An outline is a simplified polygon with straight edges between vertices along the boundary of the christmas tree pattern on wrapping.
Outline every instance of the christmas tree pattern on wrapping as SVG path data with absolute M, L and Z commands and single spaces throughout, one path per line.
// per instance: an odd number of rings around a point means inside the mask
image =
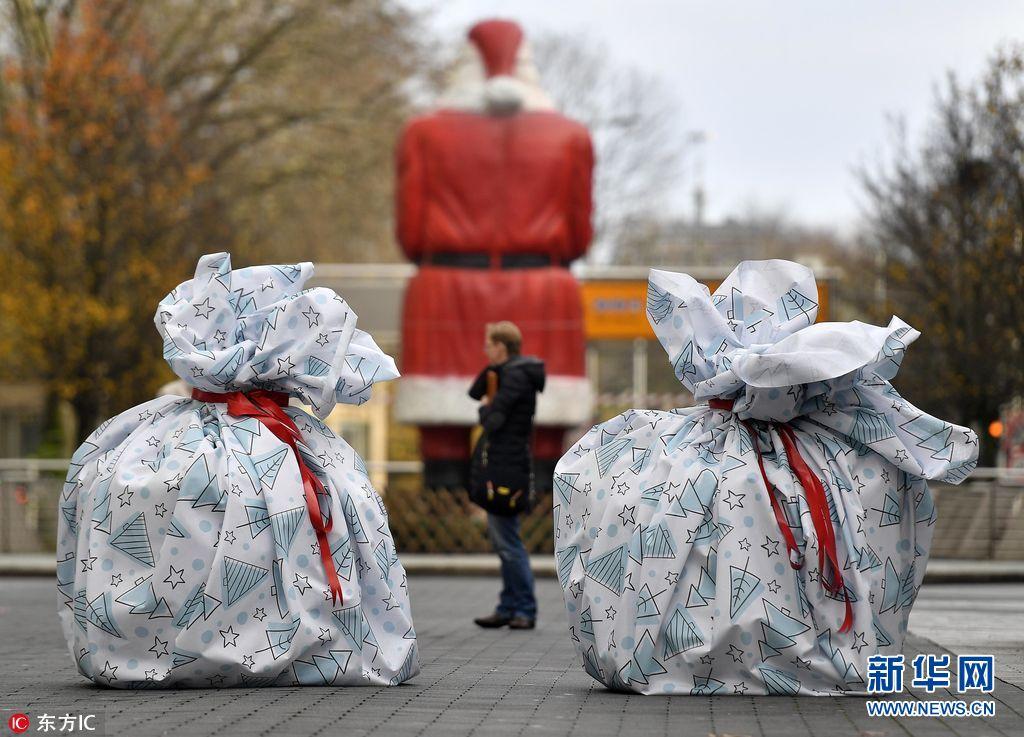
M 732 414 L 699 406 L 666 412 L 631 410 L 590 430 L 560 461 L 555 472 L 555 563 L 570 619 L 570 631 L 585 672 L 614 689 L 650 693 L 832 694 L 863 691 L 867 656 L 900 647 L 937 516 L 933 498 L 914 463 L 947 480 L 963 478 L 972 468 L 971 433 L 920 412 L 904 401 L 889 383 L 915 333 L 895 321 L 878 345 L 875 362 L 841 386 L 817 385 L 758 389 L 758 405 L 742 405 L 744 411 L 770 412 L 774 406 L 791 421 L 800 453 L 823 486 L 827 518 L 834 531 L 843 586 L 839 593 L 828 592 L 823 581 L 835 575 L 819 566 L 820 542 L 804 490 L 795 476 L 776 430 L 754 417 L 747 428 Z M 773 276 L 763 282 L 780 290 L 771 298 L 750 298 L 741 281 L 726 285 L 713 297 L 695 290 L 682 296 L 653 279 L 648 294 L 649 317 L 677 375 L 689 388 L 727 384 L 738 346 L 774 341 L 814 323 L 818 307 L 813 281 L 787 283 Z M 702 317 L 718 313 L 723 321 L 689 327 L 689 311 Z M 846 600 L 854 606 L 853 627 L 840 633 Z M 769 483 L 766 489 L 751 431 L 756 433 Z M 791 534 L 798 551 L 791 557 L 778 525 Z M 787 375 L 768 368 L 760 375 L 776 380 Z
M 419 668 L 406 584 L 386 521 L 386 511 L 356 453 L 322 422 L 293 407 L 283 408 L 300 429 L 299 452 L 306 465 L 323 480 L 331 496 L 322 501 L 321 513 L 334 521 L 327 540 L 344 590 L 345 624 L 350 625 L 357 611 L 360 650 L 346 644 L 346 629 L 336 618 L 316 620 L 311 613 L 323 605 L 327 582 L 293 452 L 255 419 L 227 416 L 226 405 L 168 396 L 142 404 L 101 425 L 76 452 L 60 494 L 56 576 L 63 625 L 80 673 L 103 687 L 142 689 L 185 687 L 399 684 L 417 675 Z M 265 319 L 252 314 L 263 306 L 260 286 L 272 277 L 254 266 L 256 284 L 246 287 L 222 274 L 213 280 L 224 296 L 210 295 L 211 323 L 220 300 L 243 319 L 250 319 L 267 351 L 287 327 L 288 307 L 270 309 Z M 224 337 L 183 335 L 164 338 L 169 357 L 216 355 L 202 376 L 226 391 L 247 358 L 239 348 L 218 352 L 230 334 L 226 323 L 217 324 Z M 352 402 L 365 401 L 374 377 L 388 373 L 385 363 L 373 357 L 373 345 L 363 338 L 349 390 L 363 393 Z M 292 354 L 292 374 L 324 379 L 324 364 Z M 364 574 L 368 563 L 382 573 L 374 596 L 365 592 Z M 205 295 L 192 310 L 201 324 L 206 320 Z M 342 339 L 333 329 L 326 329 L 326 343 Z M 157 321 L 173 323 L 162 308 Z M 327 316 L 321 304 L 311 310 Z

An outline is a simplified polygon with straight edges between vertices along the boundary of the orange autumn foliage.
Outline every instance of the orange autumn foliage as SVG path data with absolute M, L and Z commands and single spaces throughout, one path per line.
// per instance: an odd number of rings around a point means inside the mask
M 8 378 L 44 381 L 54 394 L 71 402 L 80 420 L 79 436 L 86 433 L 111 410 L 146 400 L 167 376 L 152 321 L 156 300 L 189 273 L 200 250 L 186 241 L 189 198 L 207 174 L 204 166 L 191 165 L 178 142 L 178 127 L 160 87 L 151 80 L 152 45 L 140 26 L 113 38 L 101 2 L 84 2 L 76 21 L 58 20 L 46 53 L 10 60 L 3 70 L 3 97 L 0 101 L 0 299 L 0 351 Z

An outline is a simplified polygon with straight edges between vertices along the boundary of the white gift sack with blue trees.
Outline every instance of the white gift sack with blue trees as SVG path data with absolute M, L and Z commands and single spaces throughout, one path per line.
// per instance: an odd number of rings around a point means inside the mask
M 396 685 L 414 676 L 419 668 L 405 574 L 388 527 L 386 510 L 356 452 L 321 421 L 338 402 L 357 404 L 369 399 L 372 383 L 399 376 L 394 363 L 356 323 L 356 314 L 342 298 L 326 288 L 305 289 L 313 264 L 232 269 L 228 253 L 203 256 L 193 277 L 161 300 L 155 318 L 169 365 L 193 389 L 192 397 L 164 396 L 131 409 L 102 424 L 75 453 L 60 500 L 57 572 L 62 627 L 79 672 L 100 685 L 127 688 L 298 685 Z M 287 403 L 290 396 L 311 407 L 316 417 Z
M 886 328 L 859 323 L 815 323 L 818 295 L 812 272 L 796 263 L 776 260 L 741 263 L 714 293 L 687 275 L 651 270 L 647 315 L 679 378 L 699 404 L 670 412 L 633 409 L 591 429 L 556 465 L 554 507 L 556 562 L 575 646 L 586 672 L 610 688 L 649 694 L 840 694 L 864 691 L 869 656 L 900 653 L 910 611 L 925 572 L 937 512 L 925 478 L 958 484 L 975 468 L 978 445 L 974 432 L 927 415 L 902 398 L 891 384 L 907 347 L 920 334 L 895 317 Z

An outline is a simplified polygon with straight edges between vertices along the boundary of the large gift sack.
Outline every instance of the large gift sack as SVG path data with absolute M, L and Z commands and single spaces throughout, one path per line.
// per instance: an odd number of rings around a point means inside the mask
M 60 502 L 57 573 L 63 629 L 79 672 L 100 685 L 126 688 L 236 686 L 398 684 L 419 672 L 405 575 L 388 528 L 386 511 L 355 451 L 321 421 L 338 402 L 363 403 L 373 383 L 398 376 L 394 363 L 356 323 L 356 315 L 341 297 L 326 288 L 304 289 L 313 264 L 232 269 L 228 254 L 203 256 L 193 279 L 182 284 L 160 302 L 155 318 L 168 364 L 193 390 L 191 398 L 161 397 L 127 411 L 101 425 L 74 454 Z M 312 408 L 316 417 L 288 403 L 291 396 Z
M 910 611 L 925 571 L 936 515 L 926 478 L 959 484 L 975 467 L 978 444 L 972 431 L 929 416 L 903 399 L 890 383 L 917 332 L 895 317 L 886 328 L 856 322 L 815 324 L 818 292 L 811 271 L 796 264 L 777 260 L 741 263 L 714 293 L 687 275 L 652 270 L 648 292 L 647 315 L 679 378 L 700 404 L 668 412 L 633 409 L 592 429 L 561 460 L 556 468 L 554 508 L 557 565 L 574 642 L 587 673 L 611 688 L 645 693 L 831 695 L 864 691 L 869 656 L 900 653 Z

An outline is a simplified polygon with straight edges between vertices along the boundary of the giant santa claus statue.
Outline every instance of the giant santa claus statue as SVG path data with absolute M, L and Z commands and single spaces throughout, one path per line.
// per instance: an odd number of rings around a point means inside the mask
M 398 390 L 396 419 L 419 426 L 426 486 L 464 486 L 470 454 L 470 431 L 477 419 L 477 404 L 467 397 L 468 386 L 484 365 L 485 324 L 510 319 L 523 331 L 523 353 L 540 356 L 545 362 L 549 381 L 538 402 L 534 447 L 538 489 L 550 488 L 552 467 L 562 451 L 565 429 L 591 419 L 591 391 L 585 375 L 585 350 L 579 286 L 567 266 L 586 252 L 592 236 L 591 215 L 592 144 L 586 127 L 559 114 L 542 88 L 517 23 L 491 19 L 473 26 L 468 35 L 469 45 L 449 87 L 435 111 L 411 120 L 402 134 L 398 151 L 397 228 L 401 248 L 420 267 L 406 290 L 403 314 L 402 378 Z

